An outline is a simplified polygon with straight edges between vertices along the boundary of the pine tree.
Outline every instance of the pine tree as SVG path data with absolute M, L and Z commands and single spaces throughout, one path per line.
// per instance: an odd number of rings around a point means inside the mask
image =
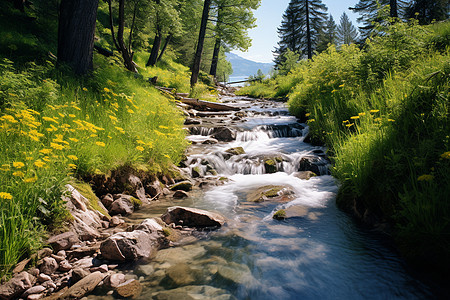
M 320 53 L 326 50 L 330 44 L 337 44 L 337 26 L 331 14 L 330 15 L 324 27 L 319 36 L 317 47 L 317 51 Z
M 356 41 L 358 37 L 358 33 L 356 28 L 355 28 L 345 12 L 341 15 L 339 27 L 338 25 L 337 30 L 337 35 L 339 42 L 339 44 L 346 44 L 348 45 L 355 42 Z
M 326 18 L 327 7 L 323 4 L 321 0 L 291 0 L 283 16 L 282 23 L 278 30 L 280 38 L 279 46 L 274 53 L 278 55 L 275 60 L 276 66 L 283 62 L 278 60 L 283 58 L 282 54 L 288 50 L 299 53 L 311 60 L 313 52 L 316 48 L 319 36 Z
M 433 21 L 445 20 L 449 18 L 449 13 L 450 5 L 448 0 L 414 0 L 411 5 L 407 8 L 406 13 L 407 18 L 417 18 L 420 24 L 429 24 Z
M 374 23 L 380 23 L 382 20 L 379 14 L 380 10 L 385 8 L 389 4 L 389 16 L 393 18 L 402 18 L 404 15 L 404 10 L 406 6 L 406 0 L 360 0 L 354 7 L 350 7 L 349 9 L 360 14 L 360 17 L 356 20 L 360 23 L 363 23 L 363 26 L 359 27 L 362 36 L 366 38 L 370 35 L 372 31 L 375 26 Z

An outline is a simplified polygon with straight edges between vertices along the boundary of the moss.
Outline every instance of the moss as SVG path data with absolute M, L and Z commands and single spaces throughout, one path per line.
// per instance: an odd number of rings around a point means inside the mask
M 99 205 L 99 198 L 96 196 L 91 187 L 88 183 L 83 182 L 79 181 L 72 181 L 70 184 L 83 196 L 89 201 L 89 208 L 93 210 L 97 210 L 98 211 L 109 218 L 111 218 L 111 217 L 108 212 Z
M 164 228 L 163 229 L 163 234 L 167 237 L 171 235 L 172 234 L 172 230 L 166 227 Z
M 231 148 L 225 151 L 225 152 L 229 153 L 233 155 L 240 155 L 245 154 L 245 152 L 243 148 L 244 147 L 233 147 L 235 148 Z
M 130 199 L 135 209 L 139 208 L 142 204 L 143 204 L 141 200 L 134 197 L 130 197 Z
M 266 159 L 264 162 L 265 169 L 266 173 L 270 174 L 271 173 L 275 173 L 277 170 L 276 161 L 272 159 Z
M 263 195 L 269 198 L 277 197 L 278 195 L 278 194 L 282 188 L 278 187 L 273 187 L 275 188 L 272 188 L 268 190 L 263 192 Z
M 286 216 L 286 211 L 282 209 L 278 210 L 278 211 L 274 213 L 273 218 L 274 219 L 278 220 L 282 220 L 286 218 L 287 214 Z

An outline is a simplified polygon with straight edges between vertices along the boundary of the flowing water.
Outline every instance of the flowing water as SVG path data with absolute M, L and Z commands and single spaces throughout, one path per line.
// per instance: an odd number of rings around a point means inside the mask
M 217 211 L 227 217 L 228 223 L 218 231 L 206 232 L 182 246 L 161 250 L 151 262 L 136 266 L 128 271 L 130 276 L 137 276 L 145 288 L 139 299 L 254 299 L 422 299 L 434 297 L 432 287 L 410 273 L 399 256 L 374 233 L 356 226 L 352 220 L 335 207 L 336 181 L 328 174 L 324 148 L 312 146 L 303 142 L 308 129 L 306 125 L 297 123 L 296 119 L 288 114 L 285 104 L 266 101 L 252 102 L 237 97 L 228 99 L 230 104 L 246 108 L 241 120 L 231 121 L 230 117 L 219 120 L 220 124 L 237 131 L 236 140 L 226 143 L 202 144 L 213 131 L 212 127 L 199 125 L 190 129 L 193 135 L 188 138 L 197 143 L 191 146 L 185 170 L 195 169 L 205 177 L 212 168 L 221 176 L 229 178 L 224 184 L 192 192 L 190 197 L 182 200 L 173 199 L 157 204 L 133 214 L 134 221 L 161 215 L 168 206 L 179 205 Z M 278 201 L 248 202 L 249 194 L 265 186 L 279 186 L 290 190 L 288 200 Z M 312 157 L 321 175 L 308 180 L 297 178 L 302 157 Z M 292 217 L 281 221 L 272 219 L 273 213 L 280 209 L 293 212 Z M 276 173 L 267 174 L 265 162 L 268 158 L 275 162 Z M 229 155 L 226 150 L 234 147 L 243 147 L 245 154 Z

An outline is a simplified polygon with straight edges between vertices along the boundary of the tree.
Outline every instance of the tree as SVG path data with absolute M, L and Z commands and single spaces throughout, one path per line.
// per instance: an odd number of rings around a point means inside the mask
M 448 0 L 414 0 L 410 6 L 406 10 L 406 16 L 409 18 L 417 18 L 422 25 L 429 24 L 433 21 L 438 21 L 445 20 L 449 18 L 449 11 L 450 7 Z
M 62 0 L 60 5 L 58 29 L 58 40 L 57 59 L 58 63 L 63 63 L 71 66 L 76 74 L 84 75 L 93 69 L 93 57 L 94 37 L 98 4 L 98 0 Z
M 260 3 L 260 0 L 214 0 L 211 8 L 216 19 L 209 19 L 216 25 L 213 29 L 215 36 L 215 40 L 212 60 L 210 70 L 210 75 L 216 76 L 219 57 L 221 47 L 224 47 L 228 50 L 237 49 L 244 51 L 248 49 L 251 44 L 251 41 L 247 34 L 247 29 L 255 27 L 255 20 L 252 10 L 257 9 Z
M 291 0 L 283 17 L 282 25 L 279 29 L 279 33 L 281 40 L 279 43 L 279 48 L 274 52 L 279 55 L 288 49 L 295 52 L 298 52 L 310 59 L 312 58 L 313 52 L 316 48 L 319 35 L 323 27 L 327 14 L 326 15 L 327 8 L 322 2 L 321 0 Z
M 346 13 L 344 12 L 341 17 L 339 26 L 337 28 L 337 36 L 340 44 L 346 44 L 348 45 L 355 42 L 357 40 L 358 36 L 358 32 L 349 19 Z
M 211 0 L 205 0 L 204 3 L 202 16 L 197 45 L 196 52 L 194 58 L 194 62 L 191 70 L 192 72 L 190 83 L 193 88 L 198 80 L 200 70 L 200 66 L 202 55 L 208 20 L 210 7 L 211 5 Z
M 408 0 L 360 0 L 354 7 L 350 7 L 349 9 L 362 15 L 356 20 L 360 23 L 363 23 L 363 26 L 359 27 L 361 33 L 364 38 L 368 38 L 375 26 L 374 22 L 375 23 L 379 23 L 383 20 L 380 15 L 380 11 L 388 6 L 389 6 L 389 16 L 392 18 L 402 18 L 404 13 L 404 9 Z
M 172 38 L 173 35 L 178 35 L 181 31 L 181 23 L 179 15 L 179 5 L 178 1 L 174 0 L 155 0 L 151 5 L 154 12 L 152 20 L 153 26 L 156 32 L 150 56 L 146 64 L 147 66 L 151 66 L 155 65 L 158 60 L 160 60 L 166 49 L 168 44 Z M 160 54 L 161 43 L 162 45 L 163 36 L 166 36 L 165 43 Z
M 326 50 L 330 44 L 336 44 L 337 42 L 337 26 L 331 14 L 330 15 L 324 27 L 319 35 L 317 46 L 317 50 L 318 52 L 322 52 Z

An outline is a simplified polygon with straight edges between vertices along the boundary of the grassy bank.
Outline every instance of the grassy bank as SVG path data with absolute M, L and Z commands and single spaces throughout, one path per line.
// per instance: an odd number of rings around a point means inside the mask
M 380 35 L 368 41 L 362 50 L 354 45 L 344 46 L 338 51 L 332 46 L 325 52 L 315 56 L 313 61 L 301 62 L 287 75 L 271 80 L 263 91 L 268 87 L 277 89 L 273 95 L 289 91 L 289 110 L 300 118 L 307 118 L 311 129 L 312 140 L 328 145 L 333 164 L 332 174 L 341 182 L 337 201 L 340 207 L 350 211 L 369 224 L 390 226 L 398 247 L 406 257 L 422 265 L 436 267 L 445 273 L 450 265 L 450 204 L 448 200 L 450 196 L 450 112 L 449 89 L 450 63 L 449 55 L 450 23 L 446 22 L 425 27 L 414 24 L 399 23 L 379 29 Z M 259 87 L 251 86 L 243 90 L 258 94 Z
M 0 159 L 0 278 L 9 273 L 16 263 L 40 247 L 47 231 L 57 228 L 68 218 L 62 198 L 65 184 L 75 179 L 80 180 L 99 174 L 107 176 L 114 170 L 124 166 L 154 175 L 167 172 L 173 164 L 178 163 L 187 145 L 183 124 L 184 118 L 175 105 L 175 100 L 165 97 L 145 80 L 146 76 L 158 76 L 162 85 L 175 88 L 182 92 L 189 92 L 189 77 L 187 68 L 172 61 L 170 57 L 157 67 L 147 69 L 142 67 L 140 76 L 125 71 L 118 56 L 107 58 L 98 55 L 94 57 L 94 72 L 86 77 L 77 77 L 63 67 L 56 68 L 48 51 L 55 51 L 54 39 L 46 43 L 42 28 L 33 28 L 32 21 L 18 12 L 10 11 L 0 21 L 0 117 Z

